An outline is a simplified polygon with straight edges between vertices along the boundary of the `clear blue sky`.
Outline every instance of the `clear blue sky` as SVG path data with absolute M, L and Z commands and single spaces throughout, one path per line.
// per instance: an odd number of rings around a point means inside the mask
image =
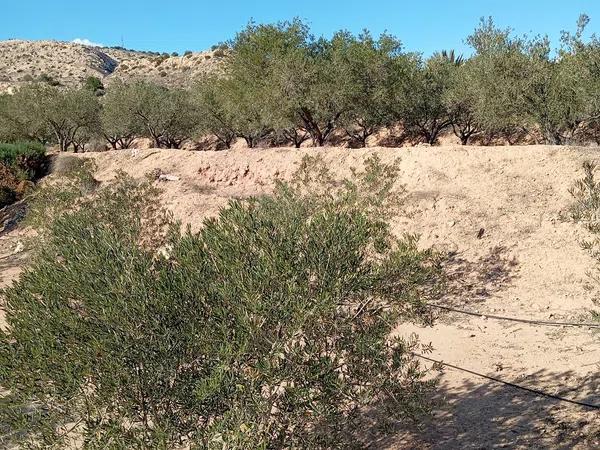
M 190 0 L 76 0 L 2 0 L 0 38 L 73 40 L 78 38 L 108 45 L 120 45 L 122 40 L 127 48 L 161 51 L 203 50 L 220 41 L 228 40 L 252 18 L 257 22 L 271 22 L 298 17 L 307 20 L 315 34 L 327 36 L 340 28 L 356 32 L 366 27 L 376 35 L 386 30 L 400 38 L 406 49 L 429 54 L 436 50 L 453 48 L 462 53 L 469 51 L 463 40 L 476 26 L 480 17 L 492 15 L 499 26 L 514 28 L 517 33 L 548 34 L 556 44 L 561 29 L 573 30 L 579 14 L 585 12 L 592 18 L 587 31 L 600 31 L 600 0 L 410 0 L 296 0 L 257 0 L 253 1 L 231 0 L 196 1 Z

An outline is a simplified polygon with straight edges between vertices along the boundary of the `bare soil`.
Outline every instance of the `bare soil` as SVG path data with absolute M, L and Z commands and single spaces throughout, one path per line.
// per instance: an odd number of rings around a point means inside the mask
M 582 226 L 568 220 L 568 208 L 572 201 L 568 191 L 575 179 L 582 176 L 581 165 L 585 159 L 600 159 L 597 149 L 547 146 L 479 147 L 448 146 L 427 148 L 311 149 L 243 149 L 219 152 L 195 152 L 148 149 L 85 154 L 96 161 L 99 181 L 111 180 L 119 169 L 139 178 L 156 169 L 179 179 L 160 182 L 163 202 L 177 217 L 197 230 L 205 218 L 213 216 L 232 198 L 243 198 L 271 191 L 277 179 L 289 179 L 304 154 L 321 155 L 337 178 L 349 177 L 352 167 L 361 168 L 364 158 L 376 152 L 385 163 L 400 158 L 400 174 L 396 186 L 406 190 L 402 212 L 391 220 L 394 233 L 420 233 L 422 247 L 434 246 L 448 254 L 449 291 L 443 304 L 487 314 L 533 319 L 589 322 L 598 290 L 588 273 L 596 263 L 579 244 L 588 235 Z M 534 395 L 449 368 L 440 374 L 439 405 L 432 420 L 417 429 L 389 431 L 372 445 L 376 448 L 486 449 L 491 448 L 600 448 L 600 412 Z M 407 336 L 414 332 L 434 347 L 430 357 L 491 376 L 580 401 L 600 404 L 600 333 L 588 328 L 544 327 L 448 313 L 441 314 L 433 327 L 420 327 L 410 324 L 399 325 L 397 332 Z M 15 255 L 0 260 L 0 285 L 16 277 L 23 258 Z M 15 230 L 0 238 L 0 257 L 11 253 L 23 230 Z

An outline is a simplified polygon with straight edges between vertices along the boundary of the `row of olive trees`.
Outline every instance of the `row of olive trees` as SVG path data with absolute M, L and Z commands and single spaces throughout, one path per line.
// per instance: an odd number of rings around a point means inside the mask
M 102 137 L 114 148 L 128 148 L 136 137 L 150 137 L 156 147 L 178 148 L 185 139 L 190 138 L 197 127 L 197 116 L 188 95 L 182 90 L 172 90 L 151 83 L 137 82 L 128 85 L 118 83 L 112 86 L 101 99 L 92 90 L 85 88 L 64 90 L 44 84 L 34 84 L 22 88 L 13 95 L 0 96 L 0 138 L 11 141 L 21 139 L 38 140 L 44 143 L 56 143 L 62 152 L 72 147 L 76 152 L 82 150 L 90 139 Z
M 57 143 L 63 151 L 72 146 L 77 152 L 92 136 L 103 136 L 113 148 L 128 148 L 137 137 L 149 137 L 156 147 L 179 148 L 186 139 L 210 134 L 227 149 L 239 137 L 251 148 L 258 144 L 300 146 L 309 139 L 316 147 L 344 136 L 355 145 L 365 146 L 369 137 L 384 129 L 399 138 L 435 144 L 442 133 L 453 132 L 464 145 L 475 139 L 480 143 L 506 142 L 513 143 L 528 137 L 530 141 L 556 144 L 590 141 L 600 142 L 600 41 L 595 36 L 584 42 L 583 31 L 589 19 L 582 15 L 575 34 L 563 32 L 560 49 L 553 52 L 546 37 L 513 37 L 509 31 L 497 28 L 491 20 L 483 21 L 467 41 L 474 49 L 473 57 L 465 59 L 451 52 L 440 52 L 427 59 L 418 54 L 403 52 L 400 41 L 387 33 L 375 39 L 366 31 L 357 36 L 342 30 L 329 39 L 313 37 L 305 24 L 298 20 L 272 25 L 250 24 L 231 41 L 225 72 L 197 80 L 189 90 L 169 89 L 147 82 L 113 83 L 102 98 L 94 95 L 93 89 L 65 90 L 45 85 L 24 87 L 13 96 L 0 96 L 0 139 L 24 138 Z
M 338 32 L 330 39 L 312 37 L 307 26 L 299 21 L 270 25 L 250 25 L 231 42 L 232 53 L 226 77 L 205 82 L 197 90 L 208 115 L 214 119 L 214 133 L 226 138 L 243 137 L 250 146 L 268 134 L 299 146 L 304 140 L 311 139 L 314 145 L 321 146 L 335 133 L 340 131 L 362 146 L 366 145 L 367 138 L 381 129 L 400 126 L 403 137 L 434 144 L 442 132 L 451 130 L 465 145 L 475 136 L 484 144 L 500 139 L 512 143 L 526 134 L 537 141 L 555 144 L 587 140 L 600 141 L 600 41 L 594 36 L 585 42 L 582 35 L 589 18 L 581 16 L 575 35 L 563 31 L 560 48 L 553 52 L 546 37 L 512 37 L 510 31 L 497 28 L 491 19 L 483 21 L 467 40 L 474 50 L 474 55 L 467 60 L 450 52 L 440 52 L 427 59 L 418 54 L 402 52 L 400 40 L 386 34 L 375 40 L 368 32 L 355 36 L 347 32 Z

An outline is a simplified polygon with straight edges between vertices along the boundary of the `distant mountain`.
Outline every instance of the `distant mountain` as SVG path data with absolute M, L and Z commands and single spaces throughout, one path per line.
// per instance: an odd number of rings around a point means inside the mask
M 226 56 L 222 50 L 199 52 L 188 52 L 180 56 L 130 50 L 118 47 L 112 48 L 96 47 L 73 43 L 54 41 L 41 41 L 9 40 L 0 42 L 0 92 L 10 91 L 22 85 L 36 81 L 42 81 L 59 86 L 72 87 L 80 86 L 88 76 L 98 77 L 108 86 L 113 79 L 129 80 L 141 78 L 172 86 L 184 86 L 200 75 L 220 71 Z

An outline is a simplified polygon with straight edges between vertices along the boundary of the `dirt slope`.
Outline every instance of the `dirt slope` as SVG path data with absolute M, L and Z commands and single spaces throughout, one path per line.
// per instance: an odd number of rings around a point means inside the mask
M 451 253 L 446 265 L 451 276 L 450 291 L 444 303 L 488 314 L 550 320 L 587 321 L 598 291 L 587 275 L 594 262 L 578 243 L 587 235 L 582 227 L 562 218 L 571 202 L 568 189 L 581 174 L 582 161 L 599 157 L 596 149 L 536 146 L 518 147 L 455 147 L 352 150 L 335 148 L 296 150 L 291 149 L 235 150 L 224 152 L 193 152 L 161 150 L 131 150 L 84 155 L 96 159 L 99 180 L 111 180 L 118 168 L 139 177 L 155 169 L 177 176 L 179 180 L 162 182 L 164 203 L 182 220 L 197 229 L 205 217 L 213 215 L 232 197 L 245 197 L 271 191 L 276 179 L 288 179 L 305 153 L 322 155 L 337 177 L 349 176 L 351 167 L 359 167 L 366 156 L 376 152 L 385 162 L 401 159 L 398 186 L 404 185 L 407 195 L 403 214 L 393 218 L 394 233 L 418 232 L 423 246 L 434 246 Z M 535 396 L 461 372 L 447 370 L 440 375 L 441 388 L 439 398 L 444 401 L 422 433 L 399 432 L 376 443 L 376 448 L 600 448 L 600 414 L 596 411 Z M 422 328 L 407 324 L 399 326 L 398 334 L 416 333 L 435 348 L 430 357 L 489 375 L 579 400 L 600 404 L 600 335 L 587 328 L 548 328 L 445 313 L 434 327 Z

